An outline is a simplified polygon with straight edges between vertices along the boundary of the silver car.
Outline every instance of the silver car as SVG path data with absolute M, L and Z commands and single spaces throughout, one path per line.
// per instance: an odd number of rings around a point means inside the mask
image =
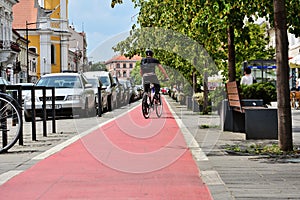
M 101 111 L 102 113 L 107 110 L 108 110 L 107 96 L 107 92 L 106 92 L 105 88 L 102 88 L 102 84 L 98 77 L 93 77 L 91 78 L 87 78 L 87 79 L 92 86 L 93 89 L 95 94 L 95 101 L 97 105 L 98 108 L 98 89 L 100 86 L 101 90 L 101 109 L 102 107 Z
M 55 73 L 51 74 L 48 74 L 41 77 L 36 84 L 36 86 L 55 87 L 55 112 L 56 116 L 72 116 L 76 115 L 83 116 L 96 115 L 96 110 L 95 95 L 91 84 L 89 84 L 87 78 L 81 73 Z M 42 106 L 43 102 L 42 89 L 35 89 L 35 108 L 37 117 L 43 117 L 43 113 Z M 24 106 L 24 113 L 25 121 L 31 121 L 32 105 L 31 94 L 29 94 L 25 97 Z M 46 90 L 46 107 L 47 117 L 52 115 L 52 95 L 51 90 Z

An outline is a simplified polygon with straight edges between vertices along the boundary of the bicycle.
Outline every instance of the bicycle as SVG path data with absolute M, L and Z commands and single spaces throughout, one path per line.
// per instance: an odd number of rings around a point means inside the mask
M 148 119 L 150 116 L 151 110 L 155 110 L 156 112 L 157 117 L 159 118 L 162 116 L 163 108 L 163 103 L 161 99 L 161 95 L 159 92 L 156 96 L 154 93 L 154 87 L 152 87 L 149 92 L 144 92 L 142 100 L 142 112 L 145 119 Z
M 7 94 L 5 93 L 0 92 L 0 132 L 2 132 L 2 139 L 0 142 L 1 146 L 0 147 L 0 153 L 7 152 L 7 150 L 11 148 L 17 141 L 19 138 L 21 131 L 22 124 L 21 113 L 21 109 L 22 109 L 19 103 L 13 98 Z

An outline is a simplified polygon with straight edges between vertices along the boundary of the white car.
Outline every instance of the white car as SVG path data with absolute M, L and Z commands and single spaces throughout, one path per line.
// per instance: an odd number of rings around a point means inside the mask
M 9 85 L 10 84 L 7 80 L 2 77 L 0 77 L 0 85 Z
M 30 94 L 31 94 L 31 90 L 26 90 L 22 88 L 22 104 L 24 104 L 25 97 Z M 25 87 L 28 86 L 34 86 L 34 83 L 17 83 L 17 85 L 21 85 L 22 87 L 25 86 Z
M 89 84 L 87 78 L 81 73 L 53 73 L 42 76 L 38 81 L 35 86 L 55 87 L 55 112 L 56 116 L 72 116 L 76 115 L 83 116 L 96 115 L 96 110 L 95 95 L 91 84 Z M 43 110 L 42 108 L 43 102 L 42 89 L 35 89 L 35 103 L 36 117 L 43 117 Z M 29 94 L 25 97 L 24 106 L 24 113 L 25 121 L 31 121 L 32 105 L 31 94 Z M 46 92 L 46 107 L 47 117 L 52 116 L 52 91 L 48 89 Z

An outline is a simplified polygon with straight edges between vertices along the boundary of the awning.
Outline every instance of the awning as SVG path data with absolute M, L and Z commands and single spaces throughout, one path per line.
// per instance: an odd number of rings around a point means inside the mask
M 290 68 L 300 68 L 300 54 L 298 55 L 297 55 L 291 59 L 289 61 Z

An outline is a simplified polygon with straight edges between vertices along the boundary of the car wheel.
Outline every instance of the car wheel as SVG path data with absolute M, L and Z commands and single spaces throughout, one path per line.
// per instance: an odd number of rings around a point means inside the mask
M 83 117 L 84 118 L 89 117 L 90 111 L 90 110 L 88 106 L 88 102 L 86 99 L 84 109 L 81 109 L 79 115 L 79 117 Z
M 94 101 L 94 103 L 92 107 L 90 109 L 90 116 L 94 116 L 92 117 L 97 116 L 98 111 L 97 113 L 97 111 L 98 107 L 96 101 Z

